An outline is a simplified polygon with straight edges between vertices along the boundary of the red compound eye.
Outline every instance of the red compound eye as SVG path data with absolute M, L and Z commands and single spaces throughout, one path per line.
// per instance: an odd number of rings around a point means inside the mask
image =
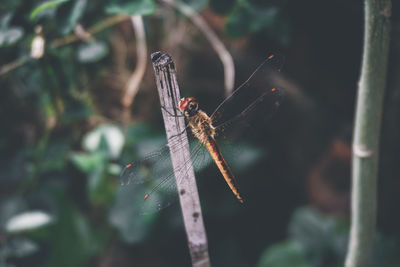
M 182 98 L 179 103 L 179 107 L 181 111 L 184 111 L 187 107 L 190 102 L 195 101 L 195 98 L 191 97 L 185 97 L 187 98 Z

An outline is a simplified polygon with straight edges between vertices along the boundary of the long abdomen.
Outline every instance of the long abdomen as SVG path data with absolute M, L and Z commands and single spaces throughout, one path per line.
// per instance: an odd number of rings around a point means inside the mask
M 221 173 L 232 191 L 237 198 L 243 204 L 243 200 L 240 194 L 239 194 L 237 186 L 234 179 L 234 176 L 231 170 L 227 164 L 220 151 L 218 147 L 214 138 L 211 137 L 206 139 L 205 145 L 211 156 L 218 167 Z

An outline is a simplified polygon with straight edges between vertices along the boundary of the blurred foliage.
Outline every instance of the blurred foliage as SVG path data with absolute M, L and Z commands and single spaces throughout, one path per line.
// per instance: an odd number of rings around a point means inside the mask
M 177 206 L 162 213 L 136 217 L 143 197 L 137 194 L 134 186 L 121 187 L 118 178 L 124 164 L 141 158 L 165 143 L 165 137 L 160 129 L 139 121 L 155 117 L 159 107 L 150 107 L 155 114 L 144 116 L 133 107 L 132 114 L 140 114 L 128 123 L 121 123 L 122 112 L 119 93 L 114 87 L 123 88 L 126 84 L 117 79 L 125 73 L 114 67 L 118 58 L 114 43 L 124 34 L 124 41 L 131 39 L 131 29 L 124 26 L 112 28 L 110 24 L 84 40 L 69 41 L 80 25 L 85 29 L 104 27 L 104 22 L 122 14 L 146 16 L 145 25 L 151 48 L 157 47 L 166 34 L 158 24 L 166 5 L 153 0 L 62 0 L 42 1 L 2 0 L 0 7 L 0 67 L 3 72 L 0 77 L 0 118 L 3 126 L 0 138 L 0 184 L 1 192 L 0 215 L 0 266 L 99 266 L 96 261 L 103 257 L 116 257 L 109 250 L 125 246 L 136 250 L 136 255 L 146 257 L 146 263 L 160 256 L 161 261 L 141 266 L 159 266 L 164 263 L 162 259 L 171 258 L 189 262 L 187 248 L 176 248 L 170 243 L 178 240 L 186 246 L 181 217 Z M 288 240 L 268 248 L 259 262 L 259 266 L 320 266 L 328 258 L 341 263 L 345 247 L 347 226 L 335 219 L 325 217 L 308 209 L 302 209 L 295 213 L 291 223 Z M 287 45 L 291 40 L 291 28 L 286 1 L 216 0 L 184 0 L 197 12 L 214 12 L 223 16 L 223 34 L 229 37 L 246 39 L 251 34 L 258 33 L 278 44 Z M 217 187 L 208 184 L 211 179 L 203 179 L 205 190 L 211 197 L 201 201 L 209 215 L 210 229 L 215 225 L 231 230 L 232 222 L 248 221 L 244 208 L 231 204 L 234 199 L 215 201 L 221 194 Z M 251 170 L 264 155 L 261 148 L 247 143 L 237 143 L 235 147 L 242 152 L 226 156 L 240 172 Z M 399 262 L 397 244 L 380 235 L 377 240 L 375 266 L 393 266 Z M 217 237 L 211 237 L 217 252 L 221 251 L 234 263 L 245 257 L 240 252 L 243 247 L 229 241 L 239 233 L 235 227 L 230 236 L 217 243 L 221 231 L 213 229 Z M 32 42 L 37 36 L 45 39 L 44 56 L 38 60 L 29 56 Z M 3 67 L 17 62 L 19 67 L 8 72 Z M 153 105 L 137 101 L 137 107 Z M 200 166 L 201 171 L 207 176 L 207 166 Z M 126 55 L 133 59 L 129 48 Z M 221 178 L 221 187 L 227 189 Z M 238 252 L 231 255 L 230 248 Z
M 155 4 L 153 0 L 145 0 L 135 1 L 119 0 L 121 1 L 115 0 L 117 1 L 110 1 L 108 5 L 106 5 L 105 10 L 107 14 L 118 14 L 139 15 L 149 15 L 153 13 L 155 9 Z
M 289 224 L 289 231 L 288 240 L 276 244 L 266 249 L 262 255 L 257 266 L 262 267 L 267 267 L 271 266 L 278 267 L 301 266 L 301 267 L 344 266 L 344 261 L 346 254 L 349 229 L 348 222 L 334 216 L 324 215 L 313 208 L 307 207 L 297 209 L 294 214 Z M 400 261 L 400 245 L 390 238 L 385 236 L 378 232 L 375 242 L 373 262 L 373 267 L 384 266 L 397 266 Z
M 289 43 L 289 20 L 284 8 L 279 5 L 267 3 L 269 4 L 254 4 L 250 1 L 242 0 L 244 1 L 238 0 L 233 7 L 231 12 L 228 17 L 226 25 L 227 33 L 236 38 L 252 32 L 258 32 L 262 30 L 265 30 L 268 36 L 276 41 L 285 45 Z

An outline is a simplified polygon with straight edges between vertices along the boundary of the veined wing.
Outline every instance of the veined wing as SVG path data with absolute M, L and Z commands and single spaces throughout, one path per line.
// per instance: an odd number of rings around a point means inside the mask
M 144 159 L 127 164 L 120 176 L 121 184 L 126 185 L 131 183 L 135 184 L 136 190 L 141 196 L 143 203 L 141 209 L 140 214 L 148 214 L 156 212 L 174 203 L 178 198 L 177 186 L 185 176 L 184 174 L 190 169 L 191 162 L 193 162 L 193 167 L 195 171 L 204 167 L 209 162 L 210 158 L 204 146 L 191 138 L 190 147 L 190 157 L 182 164 L 176 168 L 176 171 L 182 174 L 180 180 L 176 181 L 173 167 L 170 155 L 170 150 L 177 150 L 183 147 L 182 139 L 188 138 L 183 134 L 172 138 L 168 144 L 157 150 L 149 154 Z
M 211 115 L 215 128 L 223 125 L 227 126 L 232 123 L 245 118 L 247 124 L 253 124 L 254 120 L 258 120 L 261 118 L 270 118 L 279 105 L 282 99 L 283 92 L 275 82 L 275 76 L 279 71 L 283 64 L 283 57 L 277 54 L 273 54 L 266 58 L 256 69 L 245 82 L 232 92 L 216 109 Z

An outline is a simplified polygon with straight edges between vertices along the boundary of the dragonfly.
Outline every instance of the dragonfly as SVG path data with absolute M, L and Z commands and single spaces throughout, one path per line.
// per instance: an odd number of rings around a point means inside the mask
M 283 90 L 273 85 L 274 75 L 281 68 L 283 61 L 281 55 L 271 54 L 258 66 L 248 79 L 244 82 L 219 104 L 215 110 L 209 115 L 201 109 L 198 101 L 193 97 L 185 97 L 180 100 L 176 109 L 184 116 L 189 133 L 190 149 L 190 158 L 180 166 L 176 167 L 176 171 L 187 172 L 192 163 L 195 171 L 207 166 L 210 162 L 214 162 L 232 192 L 239 202 L 244 202 L 234 175 L 218 144 L 230 142 L 234 144 L 234 140 L 241 137 L 241 133 L 248 131 L 248 127 L 257 124 L 262 124 L 272 116 L 281 104 L 283 94 Z M 179 198 L 176 184 L 182 182 L 175 179 L 174 171 L 170 156 L 170 150 L 179 149 L 182 144 L 182 137 L 187 139 L 187 134 L 181 136 L 172 137 L 167 144 L 151 153 L 142 159 L 128 163 L 124 168 L 120 176 L 122 186 L 134 183 L 137 189 L 135 193 L 141 196 L 142 202 L 141 214 L 147 214 L 156 212 L 174 203 Z

